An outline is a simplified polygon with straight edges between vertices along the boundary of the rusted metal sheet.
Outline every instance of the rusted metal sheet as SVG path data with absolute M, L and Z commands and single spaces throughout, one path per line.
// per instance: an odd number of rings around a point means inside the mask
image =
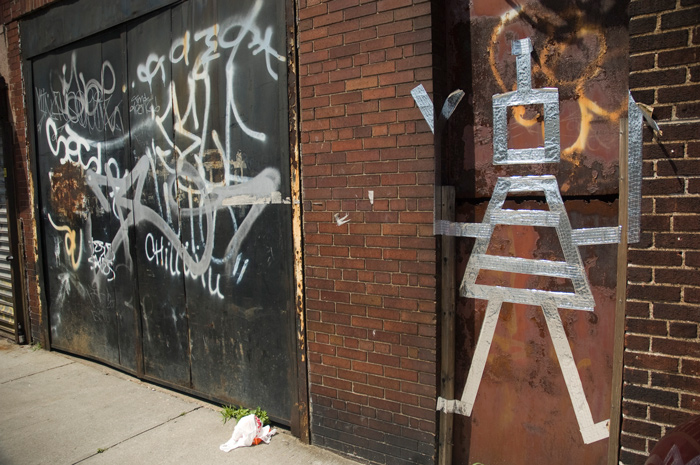
M 626 116 L 628 95 L 627 58 L 628 43 L 626 1 L 597 2 L 586 4 L 529 1 L 518 5 L 503 0 L 471 2 L 452 0 L 449 4 L 447 48 L 448 89 L 471 87 L 471 115 L 455 115 L 451 126 L 455 132 L 461 120 L 462 135 L 452 135 L 452 145 L 464 149 L 456 154 L 445 154 L 447 164 L 459 169 L 446 173 L 445 183 L 458 186 L 458 197 L 470 196 L 488 198 L 499 175 L 552 174 L 557 177 L 563 195 L 604 195 L 617 193 L 617 170 L 619 118 Z M 511 54 L 511 40 L 530 37 L 533 43 L 532 88 L 558 87 L 560 96 L 561 146 L 561 162 L 555 165 L 498 167 L 493 165 L 492 120 L 492 95 L 513 90 L 515 85 L 515 61 Z M 511 147 L 530 146 L 542 139 L 542 107 L 529 107 L 517 107 L 509 112 L 509 143 Z M 481 180 L 473 186 L 472 179 Z M 468 106 L 462 103 L 461 112 Z
M 443 233 L 466 236 L 458 240 L 458 278 L 462 283 L 456 319 L 455 399 L 438 399 L 438 408 L 455 414 L 453 462 L 482 465 L 541 463 L 605 464 L 607 459 L 613 371 L 616 294 L 616 244 L 620 236 L 617 199 L 620 119 L 627 115 L 627 27 L 626 2 L 608 2 L 591 5 L 534 1 L 524 3 L 453 0 L 446 5 L 446 55 L 443 60 L 447 74 L 435 95 L 461 87 L 468 95 L 449 123 L 442 150 L 441 184 L 457 186 L 458 223 L 438 225 Z M 542 153 L 530 150 L 542 146 Z
M 454 463 L 472 463 L 517 465 L 538 462 L 584 464 L 606 464 L 607 440 L 584 444 L 558 359 L 541 307 L 503 302 L 499 315 L 494 337 L 471 417 L 455 415 Z M 582 246 L 581 253 L 596 304 L 594 312 L 563 309 L 559 311 L 594 421 L 609 419 L 615 298 L 616 245 Z M 549 228 L 525 226 L 503 226 L 493 233 L 490 254 L 541 260 L 561 259 L 562 253 L 556 234 Z M 461 297 L 457 307 L 456 392 L 459 397 L 464 386 L 487 305 L 486 301 Z M 569 201 L 567 207 L 574 227 L 613 226 L 617 221 L 617 203 Z M 518 288 L 566 290 L 571 284 L 559 279 L 505 272 L 484 272 L 476 282 Z M 476 208 L 464 203 L 458 217 L 481 219 L 486 206 L 483 202 Z M 542 202 L 530 200 L 520 203 L 506 203 L 507 208 L 543 209 Z M 459 239 L 458 256 L 467 258 L 473 245 L 473 240 Z M 457 276 L 463 276 L 467 261 L 462 259 Z
M 119 46 L 113 33 L 105 36 L 102 43 L 85 44 L 72 50 L 51 56 L 33 65 L 36 112 L 37 154 L 40 174 L 40 201 L 42 205 L 42 226 L 47 284 L 47 293 L 55 311 L 50 316 L 51 346 L 81 354 L 90 354 L 96 358 L 114 364 L 120 364 L 119 327 L 114 291 L 116 282 L 111 276 L 112 264 L 105 262 L 104 232 L 110 221 L 110 211 L 88 196 L 88 177 L 82 165 L 95 166 L 97 159 L 81 155 L 88 150 L 82 140 L 89 134 L 95 140 L 103 140 L 110 130 L 101 115 L 120 111 L 118 100 L 105 105 L 91 111 L 83 106 L 90 85 L 98 81 L 80 80 L 77 68 L 79 60 L 91 76 L 100 76 L 103 52 Z M 105 278 L 95 280 L 96 274 Z
M 58 348 L 105 361 L 161 383 L 222 402 L 266 409 L 272 419 L 280 423 L 303 422 L 298 407 L 298 365 L 297 355 L 297 320 L 302 319 L 294 286 L 294 253 L 301 237 L 293 238 L 293 198 L 298 199 L 298 168 L 294 171 L 296 191 L 291 188 L 285 4 L 281 2 L 189 0 L 68 47 L 67 51 L 50 53 L 33 61 L 36 115 L 35 121 L 43 217 L 42 225 L 49 280 L 48 302 L 52 323 L 52 344 Z
M 88 2 L 54 2 L 49 9 L 43 8 L 40 13 L 41 17 L 38 21 L 23 21 L 20 31 L 22 46 L 21 50 L 23 58 L 30 58 L 76 41 L 93 34 L 96 34 L 123 23 L 177 2 L 179 0 L 93 0 Z

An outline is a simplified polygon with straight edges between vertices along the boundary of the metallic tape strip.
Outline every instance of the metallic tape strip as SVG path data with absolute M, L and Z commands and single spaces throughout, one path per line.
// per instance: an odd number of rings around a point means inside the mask
M 642 194 L 641 190 L 642 182 L 642 151 L 643 147 L 642 138 L 642 123 L 643 115 L 630 93 L 628 101 L 628 177 L 629 191 L 628 214 L 628 243 L 636 243 L 640 241 L 641 227 L 641 206 Z
M 550 88 L 532 89 L 531 60 L 532 45 L 530 39 L 526 38 L 512 42 L 512 54 L 516 56 L 517 90 L 501 94 L 497 94 L 492 97 L 493 113 L 493 158 L 496 165 L 509 164 L 554 163 L 560 162 L 559 98 L 557 88 Z M 544 116 L 544 147 L 521 149 L 509 149 L 507 133 L 507 108 L 511 106 L 526 105 L 536 105 L 543 104 Z
M 432 132 L 434 133 L 434 116 L 433 103 L 431 100 L 422 84 L 419 85 L 410 91 L 414 99 L 424 118 L 428 124 Z
M 543 89 L 535 89 L 522 92 L 520 90 L 503 94 L 494 95 L 492 99 L 494 120 L 493 124 L 494 164 L 556 163 L 560 161 L 560 139 L 558 90 L 554 88 L 545 88 Z M 507 134 L 507 108 L 510 106 L 543 104 L 544 116 L 544 147 L 525 149 L 508 149 Z
M 490 223 L 493 225 L 498 224 L 509 225 L 541 226 L 546 227 L 557 227 L 560 221 L 560 215 L 552 212 L 538 210 L 526 211 L 506 210 L 504 209 L 493 213 Z
M 637 103 L 637 106 L 642 112 L 643 117 L 646 122 L 651 128 L 654 134 L 654 137 L 659 138 L 663 135 L 663 132 L 659 126 L 659 125 L 653 118 L 653 107 L 642 103 Z
M 536 147 L 538 148 L 516 149 L 508 149 L 506 158 L 502 162 L 496 163 L 494 160 L 494 164 L 505 164 L 510 165 L 521 164 L 525 164 L 548 163 L 545 153 L 544 147 Z
M 572 267 L 565 262 L 536 259 L 529 259 L 517 257 L 510 257 L 487 255 L 483 255 L 475 258 L 479 261 L 480 269 L 485 270 L 534 275 L 556 277 L 570 279 L 577 271 L 576 267 Z
M 542 306 L 545 318 L 556 353 L 573 406 L 574 411 L 582 434 L 584 443 L 588 444 L 608 437 L 607 421 L 594 424 L 589 405 L 586 398 L 576 364 L 556 305 L 551 302 L 543 302 Z
M 557 104 L 558 108 L 558 88 L 539 88 L 529 90 L 522 92 L 517 90 L 500 94 L 495 94 L 492 98 L 493 107 L 506 107 L 522 105 Z M 555 116 L 558 118 L 558 114 Z
M 507 127 L 507 106 L 496 106 L 496 96 L 494 96 L 493 113 L 493 161 L 496 165 L 508 163 L 508 141 L 507 136 L 508 132 Z
M 461 101 L 465 94 L 460 88 L 450 93 L 443 105 L 441 113 L 442 117 L 446 120 L 450 118 L 452 114 Z
M 501 306 L 501 301 L 491 300 L 488 304 L 471 364 L 464 390 L 461 399 L 462 406 L 467 417 L 471 414 L 474 403 L 483 374 L 489 351 L 493 338 Z
M 440 397 L 438 397 L 436 404 L 436 411 L 442 411 L 446 413 L 455 413 L 467 416 L 470 415 L 470 410 L 467 414 L 467 408 L 461 401 L 457 400 L 450 400 Z
M 615 227 L 607 227 L 593 228 L 577 229 L 572 231 L 572 241 L 575 246 L 580 246 L 600 244 L 616 244 L 620 242 L 621 232 L 621 226 Z
M 560 160 L 560 128 L 559 124 L 560 120 L 558 93 L 557 94 L 555 102 L 544 104 L 544 140 L 545 157 L 548 163 L 558 163 Z
M 558 308 L 565 308 L 583 311 L 594 311 L 595 303 L 592 297 L 572 293 L 540 290 L 538 289 L 520 289 L 477 284 L 473 284 L 465 288 L 460 288 L 464 297 L 488 300 L 497 300 L 507 302 L 538 306 L 544 301 L 551 301 L 555 303 Z
M 526 38 L 512 42 L 512 48 L 511 53 L 516 56 L 516 72 L 519 91 L 526 91 L 531 89 L 531 60 L 530 56 L 533 49 L 530 39 Z
M 529 160 L 544 160 L 545 152 L 543 147 L 537 147 L 535 148 L 513 149 L 508 149 L 508 158 L 510 163 L 516 163 L 529 162 Z
M 532 226 L 547 226 L 556 228 L 566 263 L 570 266 L 572 271 L 570 277 L 575 293 L 560 293 L 548 291 L 515 289 L 476 285 L 476 280 L 482 265 L 480 257 L 486 256 L 490 238 L 477 238 L 460 287 L 461 294 L 466 297 L 489 299 L 498 299 L 511 302 L 538 305 L 545 299 L 553 299 L 560 307 L 592 311 L 595 305 L 580 254 L 572 239 L 573 232 L 554 176 L 529 176 L 505 178 L 498 178 L 493 195 L 486 211 L 483 222 L 494 226 L 498 224 L 524 224 Z M 538 192 L 544 192 L 549 211 L 523 211 L 505 210 L 501 208 L 509 192 Z
M 531 40 L 528 38 L 523 38 L 525 39 L 513 40 L 511 43 L 511 54 L 517 56 L 526 54 L 529 56 L 533 50 L 533 48 L 531 44 Z
M 434 235 L 441 235 L 461 237 L 489 238 L 491 234 L 491 229 L 487 224 L 471 223 L 460 223 L 443 220 L 439 220 L 434 223 Z
M 536 176 L 533 175 L 529 176 L 515 176 L 508 178 L 509 183 L 508 192 L 529 193 L 540 192 L 544 192 L 549 189 L 552 190 L 552 184 L 554 188 L 553 192 L 558 192 L 558 187 L 556 183 L 556 178 L 552 175 L 548 175 Z

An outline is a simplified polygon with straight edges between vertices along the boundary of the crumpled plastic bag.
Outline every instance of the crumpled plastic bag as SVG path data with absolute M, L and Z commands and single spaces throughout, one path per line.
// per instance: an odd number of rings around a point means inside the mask
M 277 433 L 277 429 L 270 429 L 269 425 L 263 427 L 259 418 L 253 414 L 251 414 L 240 419 L 235 426 L 231 439 L 220 446 L 220 450 L 226 452 L 241 447 L 246 447 L 259 444 L 262 442 L 269 443 L 272 436 Z

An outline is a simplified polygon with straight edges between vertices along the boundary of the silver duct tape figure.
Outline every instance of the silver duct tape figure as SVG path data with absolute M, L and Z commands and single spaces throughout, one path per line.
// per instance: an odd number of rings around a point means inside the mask
M 439 397 L 436 410 L 470 416 L 482 377 L 502 304 L 506 302 L 540 306 L 543 311 L 584 442 L 588 444 L 607 438 L 609 420 L 594 422 L 577 368 L 558 310 L 564 308 L 585 311 L 594 311 L 595 303 L 578 248 L 583 245 L 620 243 L 621 227 L 572 229 L 555 176 L 504 176 L 498 179 L 482 223 L 457 223 L 441 220 L 435 221 L 435 234 L 476 238 L 460 288 L 461 296 L 487 300 L 487 307 L 466 383 L 461 399 L 450 400 Z M 516 56 L 517 90 L 493 96 L 494 129 L 494 164 L 558 163 L 560 158 L 559 109 L 558 88 L 531 89 L 531 56 L 532 46 L 529 38 L 512 42 L 512 53 Z M 488 255 L 487 250 L 494 230 L 497 225 L 523 225 L 555 228 L 564 256 L 564 261 L 538 260 Z M 509 149 L 507 145 L 507 116 L 508 106 L 540 104 L 544 106 L 544 147 L 521 149 Z M 641 114 L 630 95 L 630 150 L 629 161 L 631 180 L 629 217 L 632 226 L 629 236 L 631 242 L 638 240 L 641 192 Z M 476 284 L 480 269 L 568 279 L 573 285 L 573 292 L 559 292 L 534 289 L 522 289 Z M 550 210 L 546 211 L 522 211 L 503 209 L 508 193 L 542 193 Z

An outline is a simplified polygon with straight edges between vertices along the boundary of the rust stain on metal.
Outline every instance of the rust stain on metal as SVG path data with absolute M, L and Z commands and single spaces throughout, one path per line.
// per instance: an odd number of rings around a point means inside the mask
M 301 362 L 305 363 L 306 359 L 305 334 L 304 301 L 303 262 L 302 231 L 301 185 L 300 174 L 300 151 L 297 137 L 298 129 L 297 105 L 290 105 L 289 112 L 289 131 L 293 138 L 291 146 L 290 163 L 292 209 L 292 221 L 294 248 L 294 272 L 296 288 L 296 308 L 298 324 L 297 339 L 301 349 Z M 294 46 L 293 39 L 290 39 L 290 47 Z M 294 68 L 294 63 L 290 63 L 290 68 Z
M 486 180 L 476 186 L 476 197 L 488 198 L 498 176 L 503 176 L 505 169 L 492 165 L 492 127 L 491 96 L 515 89 L 515 63 L 510 54 L 511 40 L 529 37 L 533 39 L 533 88 L 558 87 L 560 95 L 561 142 L 561 162 L 556 166 L 543 166 L 508 169 L 507 175 L 550 174 L 557 176 L 563 195 L 617 194 L 618 121 L 626 115 L 627 84 L 626 58 L 617 45 L 627 41 L 626 18 L 617 18 L 618 13 L 625 11 L 620 2 L 609 2 L 599 7 L 609 10 L 595 15 L 593 9 L 584 5 L 559 4 L 530 1 L 513 6 L 512 1 L 471 2 L 471 38 L 474 82 L 473 88 L 474 122 L 473 132 L 474 153 L 465 153 L 464 171 L 473 171 L 477 179 Z M 524 145 L 543 139 L 536 112 L 526 115 L 516 107 L 508 125 L 511 144 Z
M 292 415 L 292 431 L 303 442 L 310 443 L 306 344 L 304 279 L 303 270 L 303 246 L 301 168 L 301 157 L 299 141 L 298 104 L 298 92 L 296 30 L 296 19 L 297 15 L 296 2 L 288 2 L 286 8 L 287 23 L 286 25 L 288 78 L 290 169 L 290 180 L 292 207 L 292 231 L 293 237 L 295 293 L 297 367 L 296 368 L 297 398 L 295 403 L 296 411 Z
M 562 463 L 603 464 L 607 440 L 585 446 L 577 440 L 579 433 L 562 373 L 541 307 L 503 303 L 472 418 L 455 415 L 454 463 L 507 463 L 511 465 L 530 463 L 535 456 L 544 463 Z M 610 402 L 611 350 L 615 300 L 615 245 L 582 246 L 580 250 L 596 303 L 595 311 L 590 313 L 564 309 L 559 311 L 594 417 L 603 418 L 608 413 Z M 502 226 L 494 231 L 488 254 L 543 260 L 559 260 L 562 253 L 553 228 L 526 226 Z M 457 306 L 456 395 L 460 395 L 459 387 L 464 386 L 475 342 L 484 317 L 486 301 L 460 298 Z M 566 206 L 573 228 L 613 226 L 617 220 L 617 204 L 600 201 L 568 200 Z M 565 283 L 545 277 L 503 272 L 493 272 L 481 276 L 483 283 L 512 287 L 554 290 Z M 481 221 L 487 206 L 485 202 L 476 206 L 461 204 L 457 220 Z M 505 207 L 523 209 L 542 209 L 542 202 L 535 200 L 509 200 Z M 474 239 L 457 239 L 462 272 Z
M 77 213 L 85 210 L 85 177 L 82 169 L 70 163 L 57 165 L 49 175 L 52 194 L 50 199 L 51 209 L 53 214 L 66 220 L 70 221 Z

